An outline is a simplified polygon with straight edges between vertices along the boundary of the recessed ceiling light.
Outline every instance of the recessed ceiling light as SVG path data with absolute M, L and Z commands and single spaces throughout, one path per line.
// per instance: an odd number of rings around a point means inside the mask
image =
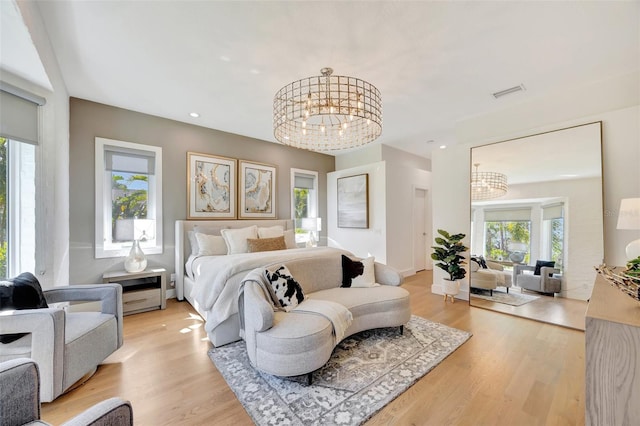
M 198 118 L 200 115 L 199 113 L 195 112 L 191 112 L 189 115 L 194 118 Z
M 445 145 L 440 145 L 439 148 L 441 149 L 445 149 L 448 147 Z

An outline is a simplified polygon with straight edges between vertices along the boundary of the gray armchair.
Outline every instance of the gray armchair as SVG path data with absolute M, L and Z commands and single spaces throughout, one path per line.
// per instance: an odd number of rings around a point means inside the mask
M 545 266 L 540 267 L 540 274 L 535 276 L 534 272 L 537 267 L 526 265 L 514 265 L 514 272 L 515 284 L 521 288 L 547 294 L 559 293 L 561 290 L 561 279 L 558 275 L 561 271 L 558 269 L 553 267 Z M 529 271 L 532 273 L 525 273 L 525 271 Z
M 40 401 L 50 402 L 72 387 L 76 382 L 91 375 L 102 361 L 122 346 L 123 340 L 122 287 L 118 284 L 100 284 L 98 285 L 76 285 L 64 287 L 57 287 L 43 292 L 48 304 L 72 301 L 101 301 L 101 312 L 68 312 L 61 308 L 24 309 L 22 310 L 0 311 L 0 334 L 28 333 L 12 343 L 0 344 L 0 362 L 18 358 L 31 358 L 37 363 L 41 376 Z
M 5 426 L 36 425 L 45 425 L 49 424 L 40 420 L 39 379 L 39 372 L 37 364 L 31 359 L 20 358 L 0 363 L 0 409 L 0 425 Z M 127 401 L 114 397 L 101 402 L 93 406 L 63 425 L 68 426 L 101 425 L 120 426 L 133 425 L 133 414 L 131 404 Z

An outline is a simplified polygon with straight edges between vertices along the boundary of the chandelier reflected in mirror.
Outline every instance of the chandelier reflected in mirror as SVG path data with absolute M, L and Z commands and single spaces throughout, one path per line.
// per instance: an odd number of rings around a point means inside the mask
M 508 189 L 507 176 L 501 173 L 495 172 L 478 172 L 479 163 L 474 163 L 475 171 L 471 173 L 471 194 L 472 200 L 486 200 L 500 197 L 506 194 Z
M 281 88 L 274 97 L 273 114 L 274 136 L 282 144 L 313 151 L 323 152 L 355 148 L 374 141 L 382 133 L 382 104 L 380 92 L 375 86 L 358 78 L 343 76 L 334 76 L 332 68 L 322 68 L 320 76 L 314 76 L 295 81 Z

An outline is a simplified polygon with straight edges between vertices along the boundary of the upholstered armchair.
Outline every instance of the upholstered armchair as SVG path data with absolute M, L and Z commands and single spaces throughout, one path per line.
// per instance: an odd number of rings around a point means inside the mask
M 0 343 L 0 362 L 17 358 L 31 358 L 37 363 L 41 376 L 40 401 L 50 402 L 69 389 L 77 382 L 91 375 L 101 362 L 123 345 L 122 287 L 118 284 L 97 284 L 95 285 L 75 285 L 50 289 L 43 292 L 48 305 L 64 302 L 83 301 L 100 301 L 101 312 L 68 312 L 60 307 L 0 311 L 0 335 L 25 333 L 21 338 L 9 343 Z
M 550 266 L 544 266 L 514 265 L 514 270 L 515 284 L 521 288 L 547 294 L 559 293 L 561 290 L 561 278 L 558 274 L 562 271 L 558 269 Z M 537 275 L 535 270 L 538 269 L 539 273 Z
M 0 421 L 1 426 L 40 425 L 45 425 L 49 424 L 40 420 L 39 377 L 38 365 L 32 360 L 25 358 L 19 358 L 0 363 Z M 132 405 L 128 401 L 115 397 L 101 402 L 93 406 L 64 424 L 64 426 L 104 425 L 119 426 L 133 425 Z

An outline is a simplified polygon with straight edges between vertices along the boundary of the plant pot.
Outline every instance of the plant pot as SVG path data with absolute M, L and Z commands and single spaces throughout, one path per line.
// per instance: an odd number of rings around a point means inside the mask
M 446 278 L 442 280 L 445 303 L 447 301 L 447 297 L 451 299 L 452 303 L 454 302 L 454 296 L 459 293 L 460 285 L 460 280 L 456 280 L 452 281 Z

